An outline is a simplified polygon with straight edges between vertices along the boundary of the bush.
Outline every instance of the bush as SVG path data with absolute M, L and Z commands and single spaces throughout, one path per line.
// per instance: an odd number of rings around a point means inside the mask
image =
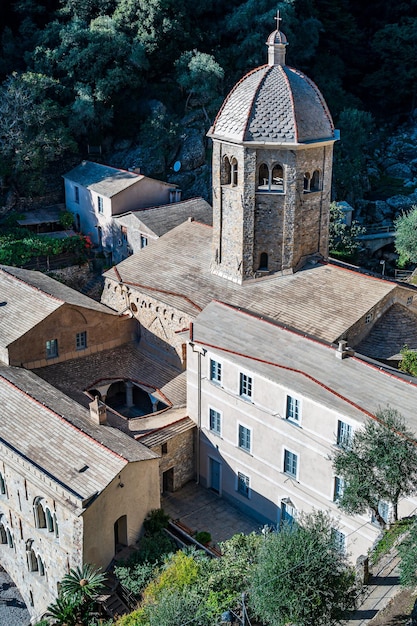
M 210 533 L 206 531 L 198 531 L 194 536 L 195 540 L 200 543 L 200 544 L 205 545 L 209 544 L 211 542 L 212 538 Z
M 155 509 L 150 512 L 147 517 L 144 521 L 144 529 L 146 534 L 152 535 L 160 531 L 168 526 L 169 519 L 169 515 L 165 514 L 164 509 Z

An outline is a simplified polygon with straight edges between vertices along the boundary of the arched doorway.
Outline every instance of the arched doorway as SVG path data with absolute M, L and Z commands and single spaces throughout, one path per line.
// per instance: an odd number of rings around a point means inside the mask
M 119 552 L 128 545 L 127 536 L 127 515 L 122 515 L 124 516 L 119 517 L 114 524 L 114 535 L 115 549 L 115 553 Z

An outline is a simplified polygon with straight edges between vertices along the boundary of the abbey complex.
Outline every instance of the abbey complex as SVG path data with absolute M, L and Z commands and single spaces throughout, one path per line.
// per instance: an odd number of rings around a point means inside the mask
M 327 259 L 333 147 L 338 138 L 328 107 L 316 85 L 303 73 L 286 65 L 287 38 L 278 28 L 267 38 L 267 63 L 241 78 L 226 98 L 208 134 L 212 142 L 212 208 L 202 199 L 183 201 L 177 187 L 141 175 L 88 162 L 64 175 L 67 208 L 72 211 L 77 229 L 94 231 L 97 245 L 111 248 L 115 265 L 105 273 L 101 304 L 36 271 L 0 266 L 0 392 L 1 437 L 0 492 L 0 561 L 17 585 L 35 622 L 56 597 L 59 582 L 69 569 L 88 562 L 106 569 L 119 549 L 137 542 L 146 514 L 160 506 L 160 495 L 194 479 L 265 524 L 276 525 L 301 511 L 326 510 L 334 517 L 338 544 L 355 559 L 371 547 L 381 530 L 370 515 L 348 516 L 336 507 L 343 481 L 333 472 L 333 452 L 383 406 L 398 407 L 411 430 L 417 433 L 417 382 L 394 368 L 404 343 L 417 349 L 417 294 L 413 286 L 361 272 Z M 400 501 L 401 514 L 410 514 L 417 507 L 417 498 Z M 388 521 L 391 514 L 389 504 L 381 502 L 380 513 Z

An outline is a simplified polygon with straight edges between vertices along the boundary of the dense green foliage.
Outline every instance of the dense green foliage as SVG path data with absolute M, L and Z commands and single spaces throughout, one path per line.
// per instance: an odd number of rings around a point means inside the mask
M 330 254 L 336 252 L 346 257 L 351 257 L 360 249 L 360 243 L 356 238 L 365 232 L 365 228 L 353 219 L 349 226 L 345 221 L 345 216 L 341 207 L 337 203 L 333 202 L 330 206 L 329 239 L 329 246 Z
M 415 521 L 404 541 L 399 546 L 399 553 L 401 557 L 400 566 L 400 581 L 402 586 L 407 587 L 416 587 L 417 583 L 417 570 L 416 566 L 417 560 L 417 523 Z
M 287 52 L 288 63 L 306 72 L 319 86 L 342 133 L 337 149 L 335 169 L 338 196 L 347 198 L 363 187 L 364 153 L 374 131 L 373 118 L 383 122 L 398 122 L 415 107 L 417 6 L 410 0 L 388 6 L 380 0 L 364 3 L 357 0 L 282 0 L 274 7 L 268 0 L 232 0 L 226 5 L 218 0 L 195 3 L 189 0 L 2 0 L 0 20 L 0 172 L 7 184 L 22 192 L 41 193 L 46 185 L 45 170 L 50 167 L 65 169 L 68 156 L 75 160 L 86 155 L 87 145 L 101 145 L 109 157 L 121 139 L 131 141 L 144 150 L 161 152 L 162 162 L 152 155 L 145 162 L 149 174 L 165 172 L 171 167 L 178 153 L 180 138 L 176 132 L 186 110 L 197 113 L 186 125 L 196 127 L 205 134 L 222 99 L 239 78 L 253 68 L 266 62 L 265 38 L 275 27 L 274 19 L 278 7 L 283 18 L 282 27 L 290 43 Z M 355 138 L 355 154 L 350 153 L 352 132 Z M 156 127 L 149 129 L 149 121 L 156 118 Z M 395 75 L 395 88 L 389 87 Z
M 306 626 L 329 626 L 339 623 L 345 611 L 353 607 L 355 594 L 353 570 L 349 567 L 346 554 L 339 549 L 333 539 L 332 520 L 323 511 L 300 517 L 297 524 L 284 526 L 279 533 L 270 533 L 260 547 L 258 561 L 253 574 L 249 601 L 255 613 L 262 621 L 273 626 L 284 626 L 290 623 Z
M 396 250 L 400 256 L 399 261 L 400 266 L 408 262 L 417 263 L 417 207 L 413 206 L 410 211 L 399 216 L 395 221 L 396 234 L 395 245 Z
M 413 376 L 417 376 L 417 351 L 409 349 L 406 344 L 401 351 L 402 358 L 399 365 L 399 369 Z
M 363 428 L 356 430 L 351 441 L 339 449 L 334 458 L 334 472 L 346 482 L 337 504 L 349 514 L 364 514 L 369 508 L 383 528 L 386 523 L 379 511 L 380 502 L 392 503 L 394 520 L 398 520 L 398 502 L 400 497 L 406 497 L 416 492 L 417 468 L 417 443 L 413 434 L 407 429 L 404 418 L 395 409 L 387 408 L 377 412 L 376 419 L 368 419 Z
M 231 609 L 236 615 L 242 615 L 242 594 L 246 592 L 245 606 L 251 618 L 258 614 L 264 622 L 276 626 L 281 626 L 290 620 L 305 625 L 334 624 L 353 603 L 353 571 L 347 564 L 347 557 L 335 545 L 330 518 L 325 514 L 319 512 L 299 518 L 300 523 L 291 527 L 284 527 L 280 533 L 237 535 L 220 545 L 223 556 L 217 559 L 210 559 L 203 553 L 194 549 L 186 549 L 167 556 L 162 564 L 155 568 L 152 579 L 142 591 L 140 607 L 131 614 L 118 619 L 117 626 L 170 626 L 177 624 L 193 623 L 197 626 L 212 626 L 220 622 L 221 614 Z

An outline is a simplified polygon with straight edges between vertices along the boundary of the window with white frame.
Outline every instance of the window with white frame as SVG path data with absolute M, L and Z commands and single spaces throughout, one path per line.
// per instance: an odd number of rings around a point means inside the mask
M 220 412 L 214 409 L 210 408 L 209 411 L 210 431 L 220 436 L 221 434 L 221 416 Z
M 286 405 L 286 419 L 298 423 L 300 422 L 301 413 L 300 408 L 300 402 L 298 399 L 288 395 Z
M 243 425 L 239 424 L 238 433 L 238 447 L 247 452 L 251 452 L 251 430 Z
M 280 521 L 281 525 L 286 524 L 290 524 L 294 523 L 296 517 L 297 511 L 292 501 L 288 498 L 284 498 L 281 502 L 281 514 Z
M 246 475 L 240 472 L 238 472 L 237 477 L 237 491 L 242 495 L 247 498 L 249 498 L 250 478 Z
M 97 205 L 98 213 L 103 214 L 104 210 L 103 199 L 101 196 L 98 196 L 97 199 Z
M 147 246 L 148 244 L 148 238 L 144 235 L 141 234 L 140 237 L 140 247 L 141 249 Z
M 390 504 L 385 501 L 379 501 L 378 506 L 378 513 L 385 523 L 388 523 L 390 514 Z M 378 525 L 378 520 L 373 512 L 372 511 L 371 522 Z
M 76 350 L 83 350 L 87 348 L 87 332 L 85 331 L 81 331 L 83 332 L 76 333 Z
M 343 478 L 336 476 L 335 475 L 334 482 L 333 502 L 338 502 L 343 495 L 345 484 L 345 482 Z
M 350 448 L 352 444 L 352 439 L 353 435 L 352 426 L 338 419 L 337 440 L 337 445 L 344 448 Z
M 284 473 L 294 478 L 298 477 L 297 476 L 298 462 L 298 456 L 294 453 L 286 449 L 284 451 Z
M 242 373 L 240 373 L 240 381 L 239 392 L 240 396 L 246 399 L 248 399 L 252 398 L 252 377 Z
M 58 340 L 56 339 L 46 340 L 46 357 L 47 359 L 54 358 L 58 356 Z
M 214 359 L 210 359 L 210 381 L 217 383 L 221 383 L 222 377 L 222 364 Z
M 333 544 L 336 548 L 336 549 L 342 553 L 346 552 L 346 537 L 344 533 L 339 530 L 335 528 L 331 528 L 331 537 Z

